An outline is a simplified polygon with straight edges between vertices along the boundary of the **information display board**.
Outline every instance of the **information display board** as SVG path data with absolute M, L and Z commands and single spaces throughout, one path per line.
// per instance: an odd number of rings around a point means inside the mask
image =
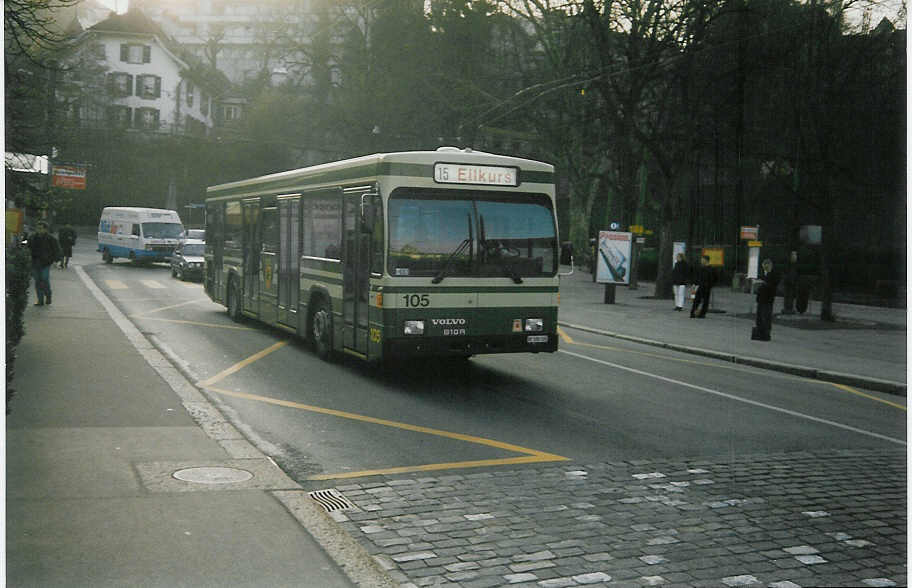
M 632 232 L 600 231 L 597 247 L 597 266 L 596 279 L 597 283 L 616 284 L 629 284 L 629 266 L 631 257 L 632 239 Z

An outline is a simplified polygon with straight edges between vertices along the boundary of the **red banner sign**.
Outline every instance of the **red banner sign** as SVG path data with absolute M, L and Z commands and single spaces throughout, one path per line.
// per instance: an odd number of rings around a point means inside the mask
M 86 190 L 86 166 L 82 165 L 62 164 L 54 164 L 52 168 L 52 186 L 67 189 Z

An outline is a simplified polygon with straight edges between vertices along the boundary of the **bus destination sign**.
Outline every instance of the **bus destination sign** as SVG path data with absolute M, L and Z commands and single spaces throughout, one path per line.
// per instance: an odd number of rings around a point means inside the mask
M 518 178 L 518 169 L 513 167 L 506 167 L 448 163 L 436 163 L 434 167 L 434 178 L 437 183 L 464 184 L 473 184 L 515 187 L 519 185 Z

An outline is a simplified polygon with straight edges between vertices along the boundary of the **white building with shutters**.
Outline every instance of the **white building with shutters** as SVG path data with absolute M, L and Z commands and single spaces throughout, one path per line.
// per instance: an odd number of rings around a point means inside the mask
M 181 48 L 139 10 L 131 10 L 124 14 L 115 14 L 83 31 L 74 38 L 65 70 L 57 86 L 58 103 L 62 103 L 68 119 L 82 126 L 109 126 L 138 131 L 206 136 L 214 125 L 214 100 L 219 90 L 215 88 L 217 77 L 200 65 L 188 62 L 188 58 L 179 55 Z

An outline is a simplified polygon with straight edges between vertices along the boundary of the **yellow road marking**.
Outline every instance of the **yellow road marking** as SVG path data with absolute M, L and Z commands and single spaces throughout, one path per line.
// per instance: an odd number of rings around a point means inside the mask
M 902 410 L 907 411 L 907 407 L 863 392 L 846 385 L 836 383 L 828 382 L 831 385 L 850 393 L 886 404 Z
M 490 439 L 373 417 L 284 400 L 217 388 L 211 385 L 215 379 L 227 374 L 230 369 L 220 375 L 199 384 L 207 389 L 220 394 L 327 415 L 452 439 L 487 446 L 523 454 L 523 457 L 428 464 L 349 472 L 316 475 L 307 479 L 317 480 L 338 479 L 411 472 L 530 463 L 565 461 L 569 458 Z
M 119 280 L 105 280 L 106 285 L 111 289 L 127 289 L 127 285 L 123 282 Z
M 233 365 L 225 370 L 206 380 L 199 382 L 199 386 L 208 388 L 230 375 L 235 373 L 250 364 L 287 345 L 289 341 L 280 341 L 263 350 Z
M 135 314 L 130 316 L 137 319 L 166 322 L 217 328 L 240 330 L 248 331 L 257 330 L 253 328 L 233 325 L 228 325 L 209 323 L 194 321 L 174 319 L 168 319 L 144 316 L 143 314 Z
M 156 289 L 163 289 L 166 287 L 159 282 L 154 280 L 141 280 L 142 284 L 149 288 Z
M 202 299 L 193 300 L 181 303 L 163 307 L 155 309 L 132 315 L 134 317 L 142 317 L 146 315 L 184 306 L 201 302 L 206 302 L 210 300 L 207 298 L 200 298 Z
M 567 344 L 604 350 L 615 351 L 664 359 L 664 360 L 701 365 L 724 369 L 743 371 L 742 366 L 720 364 L 702 361 L 671 357 L 666 355 L 608 346 L 586 343 L 576 342 L 560 328 L 557 328 L 558 333 L 562 340 Z M 815 379 L 782 374 L 782 378 L 797 380 L 835 387 L 844 391 L 906 411 L 908 410 L 906 406 L 896 403 L 865 393 L 846 385 Z
M 392 475 L 406 473 L 422 472 L 483 467 L 487 467 L 568 460 L 568 458 L 556 456 L 552 459 L 536 455 L 531 455 L 523 457 L 457 462 L 440 463 L 412 466 L 393 467 L 383 469 L 367 470 L 339 473 L 320 474 L 306 477 L 310 480 L 327 480 L 356 478 L 379 475 Z

